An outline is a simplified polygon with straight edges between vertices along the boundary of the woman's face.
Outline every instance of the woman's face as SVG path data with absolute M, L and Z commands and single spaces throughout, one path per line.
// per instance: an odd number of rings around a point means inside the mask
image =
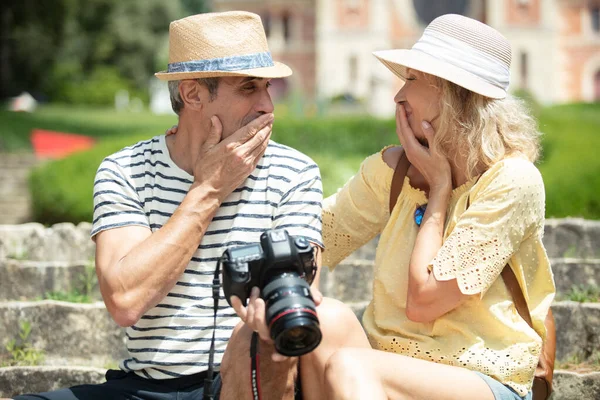
M 421 126 L 422 121 L 428 121 L 435 129 L 438 126 L 437 121 L 440 111 L 440 102 L 441 94 L 440 89 L 434 86 L 434 81 L 431 76 L 416 70 L 407 69 L 407 74 L 405 83 L 394 98 L 397 109 L 400 104 L 404 106 L 409 124 L 419 142 L 424 145 L 427 145 Z

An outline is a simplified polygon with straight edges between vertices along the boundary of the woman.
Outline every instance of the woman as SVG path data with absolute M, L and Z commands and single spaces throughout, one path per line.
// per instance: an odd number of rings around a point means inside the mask
M 556 291 L 542 239 L 544 224 L 544 186 L 539 172 L 533 164 L 539 153 L 539 134 L 520 102 L 507 95 L 510 61 L 510 45 L 502 35 L 483 23 L 457 15 L 445 15 L 434 20 L 411 50 L 376 51 L 375 56 L 406 83 L 395 96 L 397 133 L 402 147 L 390 147 L 364 160 L 359 173 L 339 192 L 325 200 L 323 221 L 325 246 L 324 263 L 331 268 L 364 243 L 381 233 L 375 263 L 373 298 L 362 319 L 373 349 L 343 349 L 333 354 L 327 365 L 328 399 L 530 399 L 533 376 L 545 335 L 544 320 Z M 508 262 L 516 275 L 527 302 L 534 329 L 519 316 L 500 274 Z M 411 162 L 394 208 L 389 210 L 391 185 L 394 169 L 405 157 Z

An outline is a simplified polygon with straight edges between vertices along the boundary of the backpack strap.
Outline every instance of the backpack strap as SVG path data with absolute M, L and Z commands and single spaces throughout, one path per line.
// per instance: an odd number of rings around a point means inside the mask
M 403 148 L 401 148 L 401 154 L 395 168 L 391 184 L 389 203 L 389 208 L 390 214 L 395 206 L 398 198 L 400 194 L 410 163 Z

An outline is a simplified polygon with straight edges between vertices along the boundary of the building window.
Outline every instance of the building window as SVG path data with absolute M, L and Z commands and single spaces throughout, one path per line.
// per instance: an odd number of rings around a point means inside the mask
M 262 20 L 266 36 L 268 38 L 270 37 L 271 29 L 271 16 L 269 12 L 263 13 Z
M 599 33 L 600 33 L 600 7 L 592 7 L 590 11 L 591 16 L 592 28 L 594 32 Z
M 357 56 L 353 55 L 349 58 L 348 64 L 349 70 L 349 81 L 350 85 L 349 85 L 351 88 L 358 79 L 358 61 Z
M 445 14 L 454 14 L 467 15 L 470 1 L 466 0 L 454 0 L 450 1 L 434 0 L 413 0 L 413 6 L 419 20 L 423 25 L 427 25 L 436 18 Z
M 291 37 L 291 18 L 289 13 L 285 12 L 282 17 L 283 35 L 284 39 L 286 43 L 290 41 Z
M 520 83 L 521 88 L 526 89 L 528 85 L 528 55 L 526 52 L 522 51 L 520 54 L 520 75 L 521 85 Z
M 347 10 L 349 13 L 358 13 L 359 11 L 359 1 L 357 0 L 346 0 L 346 4 Z

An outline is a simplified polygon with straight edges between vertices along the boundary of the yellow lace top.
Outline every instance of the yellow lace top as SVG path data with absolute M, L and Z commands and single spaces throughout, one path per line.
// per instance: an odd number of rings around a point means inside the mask
M 437 280 L 457 279 L 461 291 L 466 294 L 479 294 L 431 323 L 418 323 L 408 320 L 405 312 L 407 293 L 409 261 L 418 230 L 413 215 L 416 208 L 427 202 L 425 193 L 412 187 L 407 177 L 396 205 L 390 215 L 389 196 L 393 171 L 384 161 L 381 152 L 366 158 L 357 174 L 344 187 L 324 201 L 323 233 L 326 250 L 323 254 L 323 264 L 333 268 L 352 252 L 375 236 L 381 234 L 376 254 L 372 299 L 363 316 L 363 324 L 374 348 L 440 363 L 462 367 L 484 373 L 511 387 L 523 397 L 530 390 L 545 331 L 544 320 L 555 294 L 553 276 L 542 242 L 545 200 L 543 181 L 537 168 L 529 161 L 519 158 L 508 158 L 494 165 L 477 180 L 473 180 L 453 190 L 449 205 L 443 244 L 430 266 Z M 535 330 L 520 317 L 500 275 L 507 262 L 512 266 L 528 304 Z M 467 210 L 467 199 L 470 194 L 470 205 Z

